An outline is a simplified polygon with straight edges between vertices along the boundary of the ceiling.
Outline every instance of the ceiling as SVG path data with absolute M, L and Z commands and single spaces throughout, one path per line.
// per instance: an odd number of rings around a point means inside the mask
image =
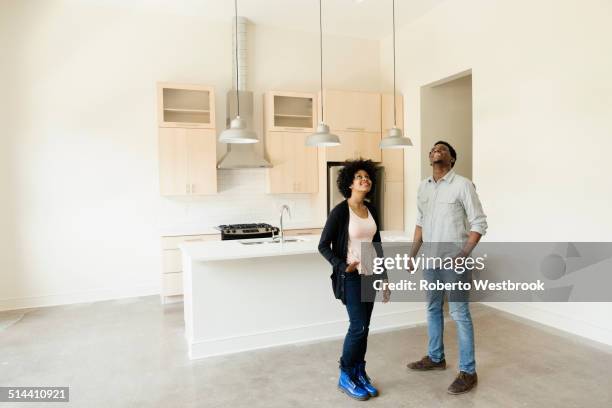
M 392 0 L 322 0 L 323 8 L 323 32 L 330 34 L 343 35 L 362 38 L 379 39 L 391 33 L 392 9 Z M 238 0 L 239 15 L 246 17 L 255 24 L 262 24 L 308 32 L 318 32 L 318 0 Z M 195 16 L 214 21 L 230 21 L 234 13 L 234 2 L 230 0 L 68 0 L 74 3 L 112 6 L 129 9 L 156 12 Z M 445 0 L 396 0 L 396 26 L 401 26 L 421 16 Z

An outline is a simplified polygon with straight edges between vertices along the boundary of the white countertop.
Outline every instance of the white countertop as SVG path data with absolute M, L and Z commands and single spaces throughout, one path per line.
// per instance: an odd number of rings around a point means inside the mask
M 240 240 L 211 241 L 182 243 L 178 247 L 193 261 L 214 261 L 281 256 L 318 253 L 319 234 L 312 235 L 300 235 L 286 238 L 299 238 L 297 242 L 253 244 L 249 245 L 241 243 Z M 411 241 L 411 236 L 403 231 L 381 231 L 381 237 L 384 242 L 388 242 Z M 258 241 L 258 239 L 254 239 L 241 241 L 248 242 Z
M 160 236 L 167 237 L 176 236 L 199 235 L 209 235 L 220 234 L 219 230 L 215 229 L 215 225 L 208 225 L 193 223 L 187 223 L 185 224 L 178 224 L 162 226 L 159 229 Z M 284 230 L 301 229 L 308 229 L 323 228 L 323 225 L 316 225 L 316 223 L 310 222 L 292 222 L 289 220 L 285 220 Z M 278 220 L 275 222 L 266 221 L 260 221 L 265 222 L 275 226 L 279 226 Z

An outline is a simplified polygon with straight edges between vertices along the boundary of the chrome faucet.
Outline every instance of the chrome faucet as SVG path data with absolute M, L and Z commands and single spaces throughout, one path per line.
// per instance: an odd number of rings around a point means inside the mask
M 291 218 L 291 214 L 289 206 L 288 207 L 286 204 L 281 207 L 280 214 L 280 242 L 284 244 L 284 234 L 283 221 L 283 217 L 285 210 L 286 210 L 289 216 L 289 218 Z

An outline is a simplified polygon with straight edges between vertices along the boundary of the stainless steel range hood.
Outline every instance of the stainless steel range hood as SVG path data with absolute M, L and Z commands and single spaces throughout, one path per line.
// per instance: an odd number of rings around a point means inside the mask
M 247 90 L 247 75 L 248 71 L 247 54 L 247 28 L 248 20 L 243 17 L 238 17 L 238 38 L 233 34 L 237 31 L 232 28 L 232 36 L 234 41 L 238 41 L 238 50 L 239 66 L 238 83 L 240 106 L 240 117 L 246 120 L 247 126 L 254 131 L 254 102 L 253 93 Z M 227 144 L 227 153 L 218 161 L 217 168 L 222 169 L 257 168 L 268 168 L 273 166 L 257 151 L 256 144 Z M 237 111 L 236 90 L 234 89 L 227 92 L 226 126 L 229 127 L 231 120 L 236 117 Z M 234 71 L 236 66 L 236 54 L 232 52 L 233 57 Z M 261 136 L 260 140 L 258 144 L 264 143 Z M 235 49 L 235 42 L 234 42 L 232 49 Z
M 218 161 L 217 168 L 222 169 L 257 168 L 268 168 L 273 166 L 256 150 L 256 144 L 227 144 L 227 153 Z M 240 116 L 247 121 L 252 130 L 253 123 L 253 92 L 240 90 L 239 92 L 240 102 Z M 227 126 L 229 126 L 229 122 L 234 118 L 237 112 L 236 105 L 236 95 L 235 90 L 228 91 L 227 98 Z M 264 143 L 261 138 L 259 144 Z

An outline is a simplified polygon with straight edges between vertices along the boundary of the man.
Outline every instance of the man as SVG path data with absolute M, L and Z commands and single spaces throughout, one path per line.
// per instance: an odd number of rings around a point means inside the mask
M 472 182 L 468 179 L 457 174 L 452 170 L 457 160 L 456 150 L 447 142 L 438 141 L 428 155 L 433 171 L 432 176 L 422 181 L 419 187 L 417 201 L 418 212 L 410 257 L 417 256 L 422 244 L 433 246 L 443 243 L 456 243 L 455 259 L 468 256 L 487 230 L 486 218 Z M 469 309 L 468 293 L 455 292 L 449 293 L 449 312 L 456 324 L 459 347 L 459 374 L 447 390 L 452 394 L 460 394 L 470 391 L 477 383 L 475 362 L 473 325 Z M 443 339 L 444 320 L 443 315 L 444 291 L 433 291 L 427 292 L 428 348 L 428 355 L 418 361 L 407 364 L 410 369 L 421 371 L 446 368 Z M 469 271 L 462 274 L 446 269 L 424 269 L 424 277 L 429 281 L 454 282 L 472 280 Z M 415 268 L 411 264 L 410 271 Z

